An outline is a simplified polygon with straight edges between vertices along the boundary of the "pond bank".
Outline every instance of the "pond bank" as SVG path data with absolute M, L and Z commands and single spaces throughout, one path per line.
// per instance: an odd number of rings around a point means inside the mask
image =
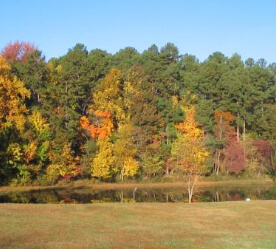
M 81 181 L 77 181 L 66 183 L 60 183 L 56 185 L 46 186 L 6 186 L 0 187 L 0 192 L 14 192 L 25 191 L 42 190 L 69 189 L 67 190 L 74 189 L 90 189 L 113 190 L 119 189 L 152 188 L 185 188 L 185 182 L 161 182 L 153 183 L 149 182 L 117 183 L 95 183 L 85 180 L 86 181 L 79 180 Z M 245 185 L 273 185 L 273 181 L 269 179 L 264 179 L 260 180 L 256 179 L 233 179 L 229 180 L 209 181 L 204 180 L 200 181 L 195 185 L 198 187 L 223 186 L 234 185 L 238 186 Z

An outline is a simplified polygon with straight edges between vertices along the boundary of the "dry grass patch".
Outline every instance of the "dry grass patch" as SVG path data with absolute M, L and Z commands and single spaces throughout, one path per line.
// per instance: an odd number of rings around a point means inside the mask
M 54 204 L 25 204 L 0 204 L 0 248 L 26 248 L 30 249 L 35 248 L 118 248 L 215 248 L 276 248 L 276 201 L 252 201 L 247 202 L 203 203 L 185 204 L 161 203 L 133 203 L 85 204 L 58 205 Z

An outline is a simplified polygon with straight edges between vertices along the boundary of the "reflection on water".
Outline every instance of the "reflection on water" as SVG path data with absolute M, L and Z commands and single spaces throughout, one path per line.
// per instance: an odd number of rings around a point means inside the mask
M 0 193 L 0 203 L 93 203 L 116 202 L 188 202 L 187 193 L 185 189 L 177 188 L 147 188 L 149 189 L 141 188 L 118 190 L 95 190 L 78 188 L 69 191 L 61 188 L 62 189 L 48 190 L 39 190 L 24 192 L 20 192 Z M 276 200 L 276 186 L 250 186 L 233 187 L 202 187 L 197 189 L 193 198 L 193 202 L 208 202 L 235 201 L 244 200 L 249 197 L 252 200 Z

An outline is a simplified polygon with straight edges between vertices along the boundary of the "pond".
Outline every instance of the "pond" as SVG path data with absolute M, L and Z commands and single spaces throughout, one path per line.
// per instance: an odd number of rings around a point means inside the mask
M 80 187 L 69 190 L 65 188 L 46 190 L 34 190 L 26 192 L 18 192 L 0 193 L 0 203 L 93 203 L 116 202 L 188 202 L 188 198 L 187 191 L 183 188 L 141 188 L 136 188 L 132 189 L 110 190 L 106 190 L 83 188 Z M 227 186 L 197 187 L 193 197 L 193 202 L 209 202 L 232 201 L 242 201 L 248 198 L 251 200 L 276 200 L 276 186 L 269 185 L 269 186 L 264 185 L 260 186 L 248 185 L 244 186 Z

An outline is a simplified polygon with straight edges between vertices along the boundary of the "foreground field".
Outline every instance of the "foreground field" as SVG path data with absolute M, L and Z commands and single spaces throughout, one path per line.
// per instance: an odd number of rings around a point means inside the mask
M 219 248 L 229 249 L 234 248 L 276 248 L 276 201 L 252 201 L 246 202 L 202 203 L 187 204 L 177 203 L 156 204 L 146 203 L 135 204 L 131 203 L 90 204 L 86 205 L 78 204 L 62 205 L 48 204 L 0 204 L 0 248 L 24 248 L 28 249 L 37 248 L 127 248 Z

